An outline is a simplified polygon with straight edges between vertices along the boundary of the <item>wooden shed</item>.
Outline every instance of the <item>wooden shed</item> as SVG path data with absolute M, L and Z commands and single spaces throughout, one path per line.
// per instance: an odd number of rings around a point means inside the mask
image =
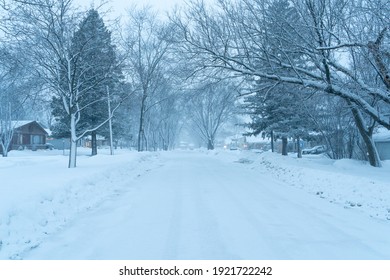
M 11 145 L 11 150 L 22 149 L 33 149 L 31 150 L 41 149 L 45 148 L 46 140 L 48 134 L 42 125 L 36 121 L 13 121 L 12 126 L 14 129 L 13 137 Z
M 384 128 L 380 128 L 376 134 L 374 134 L 373 139 L 377 148 L 379 156 L 381 160 L 390 160 L 390 131 Z

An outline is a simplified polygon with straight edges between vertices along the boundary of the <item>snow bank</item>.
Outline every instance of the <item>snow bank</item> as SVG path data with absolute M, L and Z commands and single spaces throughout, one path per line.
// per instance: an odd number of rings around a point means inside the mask
M 70 222 L 79 214 L 96 207 L 104 200 L 121 192 L 132 190 L 132 185 L 122 183 L 124 177 L 135 178 L 148 168 L 154 168 L 148 162 L 157 155 L 149 153 L 144 154 L 125 152 L 116 156 L 102 155 L 91 157 L 84 155 L 78 157 L 78 166 L 75 170 L 66 168 L 68 157 L 61 155 L 61 151 L 40 151 L 36 152 L 26 151 L 13 151 L 9 158 L 0 158 L 0 171 L 2 179 L 0 189 L 0 259 L 18 259 L 23 252 L 38 246 L 43 238 L 58 231 L 65 225 Z M 86 150 L 81 150 L 79 154 L 87 154 Z
M 390 220 L 390 161 L 383 161 L 383 168 L 374 168 L 365 162 L 347 159 L 337 160 L 333 160 L 321 155 L 308 155 L 301 159 L 292 154 L 286 157 L 279 154 L 269 152 L 261 153 L 254 153 L 250 151 L 241 151 L 237 153 L 229 155 L 230 160 L 234 160 L 238 163 L 246 164 L 249 168 L 270 174 L 292 187 L 298 188 L 316 196 L 320 199 L 326 200 L 330 203 L 336 204 L 344 208 L 362 212 L 371 217 L 386 221 Z

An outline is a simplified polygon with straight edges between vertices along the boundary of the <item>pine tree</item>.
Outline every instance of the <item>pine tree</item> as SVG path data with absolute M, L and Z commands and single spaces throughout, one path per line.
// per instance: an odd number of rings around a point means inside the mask
M 79 25 L 79 29 L 73 34 L 71 51 L 73 56 L 77 57 L 75 71 L 77 72 L 75 76 L 79 77 L 78 82 L 78 89 L 82 94 L 79 101 L 79 107 L 82 108 L 77 129 L 78 133 L 98 126 L 108 118 L 107 101 L 107 90 L 110 90 L 111 94 L 116 93 L 120 87 L 119 85 L 121 78 L 121 70 L 118 66 L 116 55 L 115 48 L 111 40 L 111 33 L 106 27 L 103 20 L 95 9 L 91 9 Z M 55 134 L 63 136 L 67 135 L 68 125 L 67 116 L 63 112 L 60 99 L 54 98 L 52 103 L 53 113 L 57 118 L 57 124 L 54 130 Z M 91 132 L 92 146 L 92 155 L 97 155 L 97 132 L 105 130 L 102 126 L 99 130 L 94 130 Z
M 114 87 L 115 79 L 118 80 L 119 70 L 115 69 L 116 65 L 116 59 L 115 48 L 111 41 L 111 34 L 107 29 L 102 19 L 96 10 L 93 9 L 88 12 L 86 17 L 80 25 L 80 29 L 76 32 L 73 40 L 75 51 L 79 51 L 83 54 L 80 59 L 83 61 L 84 67 L 83 66 L 84 83 L 83 87 L 88 93 L 85 102 L 91 104 L 83 113 L 83 117 L 80 122 L 81 127 L 94 127 L 108 117 L 107 108 L 107 87 L 112 89 Z M 97 155 L 97 145 L 96 136 L 98 131 L 94 130 L 91 134 L 92 138 L 92 155 Z
M 302 101 L 299 97 L 298 89 L 290 86 L 282 85 L 273 87 L 272 91 L 260 91 L 254 95 L 246 98 L 247 108 L 251 117 L 251 122 L 247 125 L 252 131 L 251 135 L 257 135 L 270 136 L 271 134 L 282 139 L 282 154 L 287 156 L 287 140 L 290 136 L 298 140 L 298 155 L 300 158 L 300 147 L 299 142 L 301 138 L 306 137 L 310 127 L 310 123 L 305 110 L 301 109 Z
M 282 154 L 287 156 L 287 140 L 290 136 L 298 140 L 298 155 L 300 158 L 300 139 L 307 134 L 306 126 L 308 126 L 307 119 L 300 105 L 302 101 L 298 92 L 302 90 L 292 85 L 285 85 L 273 82 L 262 80 L 257 80 L 253 87 L 256 94 L 246 98 L 246 106 L 250 113 L 252 122 L 247 125 L 253 130 L 251 134 L 256 135 L 261 133 L 269 136 L 271 135 L 282 139 Z M 263 20 L 265 25 L 269 31 L 266 36 L 269 59 L 280 64 L 289 64 L 293 63 L 297 65 L 304 64 L 305 60 L 300 52 L 294 52 L 294 46 L 300 38 L 295 35 L 297 31 L 295 25 L 301 21 L 300 16 L 288 0 L 279 0 L 270 2 Z M 294 72 L 294 69 L 279 69 L 280 73 L 284 73 Z M 258 67 L 270 67 L 270 65 L 266 64 Z

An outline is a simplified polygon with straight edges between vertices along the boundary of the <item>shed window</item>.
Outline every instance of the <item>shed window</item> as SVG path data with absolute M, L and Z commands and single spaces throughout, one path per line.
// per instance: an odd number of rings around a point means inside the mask
M 42 135 L 32 135 L 32 144 L 44 144 L 44 140 Z

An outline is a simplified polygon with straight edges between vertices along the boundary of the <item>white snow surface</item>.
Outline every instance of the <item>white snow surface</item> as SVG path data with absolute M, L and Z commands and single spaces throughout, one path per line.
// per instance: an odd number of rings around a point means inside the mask
M 374 168 L 365 163 L 351 160 L 333 160 L 320 156 L 307 156 L 299 160 L 293 155 L 286 157 L 268 152 L 238 151 L 219 150 L 210 152 L 202 150 L 140 153 L 119 149 L 114 156 L 107 155 L 107 150 L 101 150 L 98 156 L 90 157 L 87 150 L 81 150 L 76 169 L 66 169 L 68 159 L 59 150 L 48 151 L 11 151 L 8 158 L 0 158 L 0 259 L 104 259 L 198 259 L 202 260 L 219 259 L 390 259 L 390 161 L 383 162 L 384 168 Z
M 373 136 L 373 140 L 379 142 L 390 142 L 390 132 L 389 130 L 382 127 L 377 130 L 377 131 Z

